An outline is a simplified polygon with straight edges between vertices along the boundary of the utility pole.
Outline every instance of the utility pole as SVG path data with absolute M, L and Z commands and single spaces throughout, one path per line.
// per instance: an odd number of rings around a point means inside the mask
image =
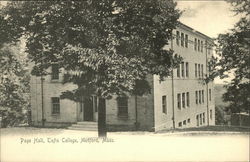
M 44 80 L 43 75 L 43 52 L 41 52 L 42 57 L 41 58 L 41 75 L 40 73 L 41 77 L 41 100 L 42 114 L 42 127 L 45 127 L 45 123 L 44 112 L 44 93 L 43 86 L 44 88 L 43 83 Z
M 207 79 L 209 76 L 208 72 L 209 74 L 208 67 L 208 55 L 207 57 L 208 53 L 207 55 L 209 49 L 208 46 L 208 41 L 206 40 L 205 48 L 206 50 L 206 78 L 207 76 L 205 83 L 206 83 L 206 87 L 207 97 L 207 124 L 209 127 L 209 94 L 208 90 L 209 92 L 208 88 L 209 80 L 207 80 Z
M 172 87 L 172 117 L 173 125 L 173 129 L 175 129 L 175 109 L 174 105 L 175 107 L 174 100 L 174 75 L 173 70 L 174 70 L 172 65 L 171 69 L 172 67 L 171 71 L 171 75 Z M 171 35 L 171 48 L 173 51 L 173 32 Z

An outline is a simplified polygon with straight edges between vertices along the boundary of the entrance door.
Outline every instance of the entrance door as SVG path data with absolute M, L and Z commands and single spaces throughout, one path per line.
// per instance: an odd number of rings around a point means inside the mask
M 84 121 L 93 121 L 93 104 L 92 97 L 85 99 L 84 108 Z

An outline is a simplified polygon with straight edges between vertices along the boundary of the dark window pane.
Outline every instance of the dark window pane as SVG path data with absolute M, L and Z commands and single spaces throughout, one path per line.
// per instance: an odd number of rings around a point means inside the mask
M 52 114 L 59 114 L 60 112 L 60 99 L 57 97 L 53 97 L 51 98 L 52 104 Z
M 118 116 L 128 116 L 128 98 L 126 97 L 119 97 L 117 98 L 118 110 Z
M 57 64 L 53 64 L 52 67 L 52 79 L 59 79 L 59 65 Z

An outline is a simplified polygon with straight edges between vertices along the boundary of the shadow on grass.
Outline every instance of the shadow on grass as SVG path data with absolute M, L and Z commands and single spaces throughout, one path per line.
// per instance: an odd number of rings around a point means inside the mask
M 28 127 L 24 126 L 26 127 L 13 127 L 5 128 L 1 128 L 0 131 L 1 136 L 4 135 L 9 135 L 13 136 L 22 134 L 23 135 L 45 135 L 43 134 L 50 135 L 56 135 L 61 134 L 64 130 L 65 132 L 65 129 L 57 128 L 46 128 L 32 127 Z
M 228 133 L 232 132 L 245 133 L 250 133 L 250 127 L 246 127 L 232 126 L 223 126 L 217 125 L 215 126 L 209 126 L 199 127 L 187 128 L 171 130 L 167 129 L 169 130 L 163 130 L 156 132 L 159 133 L 165 133 L 172 132 L 170 133 L 177 132 L 185 132 L 189 133 L 193 132 L 206 133 L 215 133 L 213 134 L 220 133 L 224 133 L 222 132 Z

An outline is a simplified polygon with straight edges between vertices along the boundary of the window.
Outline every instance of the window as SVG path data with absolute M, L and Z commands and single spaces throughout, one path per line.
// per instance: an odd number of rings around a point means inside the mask
M 199 126 L 199 115 L 196 115 L 196 118 L 197 126 Z
M 200 40 L 198 40 L 198 51 L 200 51 Z
M 199 89 L 199 104 L 201 104 L 201 91 Z
M 197 64 L 195 62 L 195 76 L 197 79 Z
M 190 103 L 189 92 L 186 93 L 187 106 L 188 108 L 190 105 Z
M 202 90 L 202 103 L 204 103 L 204 90 Z
M 188 36 L 189 35 L 185 34 L 185 47 L 188 48 Z
M 201 41 L 201 52 L 203 52 L 203 41 Z
M 177 105 L 180 110 L 181 108 L 181 94 L 177 94 Z
M 195 91 L 196 100 L 196 104 L 198 104 L 198 91 Z
M 52 104 L 52 114 L 60 114 L 60 101 L 59 97 L 53 97 L 51 98 Z
M 186 77 L 189 77 L 189 65 L 187 61 L 186 64 Z
M 186 120 L 184 120 L 183 123 L 183 125 L 186 125 Z
M 178 125 L 180 127 L 182 127 L 182 122 L 179 122 Z
M 202 114 L 203 118 L 203 123 L 205 123 L 205 113 Z
M 183 63 L 182 61 L 181 66 L 182 77 L 185 77 L 184 68 L 184 61 Z
M 212 121 L 212 110 L 210 110 L 210 118 Z
M 129 116 L 128 115 L 128 98 L 126 97 L 117 97 L 118 111 L 118 116 L 125 117 Z
M 181 33 L 181 46 L 185 47 L 184 46 L 184 35 L 185 34 Z
M 185 108 L 185 93 L 182 93 L 182 107 Z
M 202 125 L 202 114 L 200 114 L 199 117 L 200 121 L 200 125 Z
M 187 123 L 188 123 L 192 122 L 190 120 L 190 117 L 187 121 Z
M 60 79 L 59 78 L 59 65 L 57 64 L 52 64 L 52 77 L 51 75 L 52 80 Z
M 201 75 L 202 79 L 204 75 L 203 72 L 203 64 L 201 64 Z
M 198 64 L 198 76 L 200 79 L 200 64 Z
M 197 49 L 197 38 L 195 38 L 194 47 L 195 52 Z
M 162 112 L 166 114 L 167 112 L 167 99 L 165 95 L 163 96 L 162 97 Z
M 180 35 L 179 31 L 176 31 L 176 44 L 179 45 L 179 41 Z
M 211 101 L 211 89 L 209 89 L 209 101 Z
M 177 70 L 177 77 L 180 77 L 180 65 L 178 65 Z

